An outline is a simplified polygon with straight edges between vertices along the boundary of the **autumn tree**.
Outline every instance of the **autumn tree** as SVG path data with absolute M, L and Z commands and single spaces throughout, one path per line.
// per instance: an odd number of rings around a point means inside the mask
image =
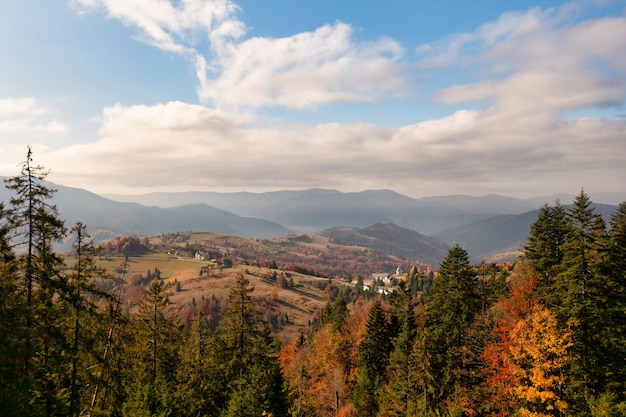
M 479 411 L 488 417 L 504 417 L 512 414 L 518 406 L 519 399 L 515 391 L 516 387 L 521 383 L 521 369 L 519 363 L 515 361 L 511 353 L 513 330 L 521 320 L 526 319 L 534 309 L 537 303 L 534 293 L 538 279 L 537 273 L 531 263 L 524 261 L 517 264 L 513 272 L 510 291 L 508 296 L 492 308 L 491 312 L 495 321 L 495 325 L 492 331 L 493 337 L 492 341 L 486 344 L 480 358 L 484 364 L 480 371 L 482 378 L 480 385 Z
M 572 358 L 570 353 L 572 334 L 569 330 L 562 330 L 559 326 L 556 316 L 544 307 L 536 306 L 528 317 L 519 321 L 511 333 L 511 351 L 513 359 L 519 366 L 518 371 L 520 382 L 515 388 L 515 392 L 521 401 L 520 415 L 537 417 L 552 416 L 565 416 L 569 408 L 566 394 L 566 369 Z

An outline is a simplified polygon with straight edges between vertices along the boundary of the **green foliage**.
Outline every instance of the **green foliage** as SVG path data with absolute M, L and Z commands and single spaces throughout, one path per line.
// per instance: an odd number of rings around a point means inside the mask
M 477 292 L 478 282 L 476 274 L 469 261 L 469 256 L 464 249 L 457 245 L 451 248 L 447 256 L 442 262 L 439 269 L 439 275 L 434 281 L 426 313 L 426 320 L 424 326 L 426 355 L 429 359 L 429 374 L 432 379 L 434 388 L 431 398 L 432 403 L 439 403 L 452 395 L 456 386 L 464 382 L 461 378 L 465 366 L 462 362 L 461 350 L 464 345 L 466 331 L 470 328 L 475 316 L 481 309 L 481 301 Z
M 385 311 L 383 310 L 380 299 L 376 299 L 369 312 L 366 327 L 365 337 L 359 346 L 359 376 L 353 399 L 356 410 L 360 416 L 375 416 L 378 411 L 381 392 L 386 380 L 386 371 L 391 350 L 391 334 Z

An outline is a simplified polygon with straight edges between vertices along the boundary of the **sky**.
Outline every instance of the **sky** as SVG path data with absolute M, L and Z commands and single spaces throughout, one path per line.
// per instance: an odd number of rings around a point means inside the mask
M 98 193 L 137 194 L 159 191 L 261 192 L 288 189 L 328 188 L 346 192 L 387 188 L 412 197 L 455 194 L 480 195 L 495 193 L 519 198 L 563 193 L 626 192 L 626 1 L 459 1 L 359 0 L 302 2 L 290 0 L 26 0 L 0 2 L 0 175 L 17 176 L 30 144 L 35 162 L 50 170 L 49 181 Z

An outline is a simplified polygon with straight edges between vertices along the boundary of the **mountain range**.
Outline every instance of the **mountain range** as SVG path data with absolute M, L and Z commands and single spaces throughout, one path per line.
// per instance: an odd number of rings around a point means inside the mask
M 575 196 L 563 195 L 521 199 L 495 195 L 476 197 L 460 195 L 437 196 L 416 199 L 388 190 L 374 190 L 346 193 L 335 190 L 321 189 L 259 193 L 240 192 L 236 193 L 193 192 L 155 193 L 140 195 L 98 195 L 86 190 L 49 183 L 56 191 L 53 200 L 66 224 L 70 225 L 79 220 L 88 226 L 94 239 L 99 240 L 130 234 L 149 235 L 187 231 L 210 231 L 237 236 L 270 238 L 296 232 L 317 233 L 354 245 L 367 243 L 377 231 L 375 225 L 396 225 L 397 229 L 384 228 L 387 244 L 379 240 L 372 246 L 385 246 L 387 252 L 393 249 L 399 257 L 419 255 L 410 247 L 421 248 L 421 260 L 432 263 L 441 258 L 441 248 L 457 243 L 462 244 L 474 259 L 488 259 L 502 252 L 513 252 L 520 249 L 542 203 L 553 204 L 557 198 L 564 204 L 571 202 Z M 604 202 L 615 204 L 626 199 L 626 192 L 597 195 Z M 615 206 L 611 204 L 596 204 L 596 208 L 608 220 Z M 0 186 L 0 201 L 9 201 L 10 191 Z

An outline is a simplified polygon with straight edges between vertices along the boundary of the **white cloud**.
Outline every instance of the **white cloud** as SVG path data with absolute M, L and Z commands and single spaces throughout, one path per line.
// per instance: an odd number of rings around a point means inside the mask
M 550 186 L 564 184 L 560 189 L 575 192 L 582 186 L 593 188 L 620 189 L 619 179 L 626 175 L 623 159 L 623 139 L 626 135 L 626 121 L 583 119 L 566 122 L 553 117 L 540 118 L 526 117 L 505 119 L 494 108 L 478 111 L 460 111 L 446 117 L 396 129 L 384 129 L 368 124 L 329 124 L 313 126 L 289 125 L 263 125 L 262 121 L 179 102 L 152 106 L 114 107 L 105 109 L 100 139 L 93 143 L 48 152 L 41 156 L 46 165 L 54 168 L 51 180 L 104 192 L 140 192 L 161 189 L 178 190 L 255 191 L 322 186 L 350 190 L 370 188 L 391 188 L 410 194 L 440 194 L 457 190 L 480 189 L 496 182 L 500 193 L 515 193 L 515 186 L 536 187 L 532 194 L 537 194 L 548 178 Z
M 286 122 L 279 125 L 239 114 L 241 107 L 280 106 L 305 109 L 328 103 L 347 101 L 372 101 L 381 96 L 395 93 L 408 83 L 402 47 L 389 38 L 367 43 L 356 42 L 352 27 L 340 22 L 288 37 L 238 40 L 237 20 L 227 13 L 207 30 L 180 18 L 171 22 L 154 10 L 153 27 L 139 18 L 143 11 L 125 12 L 129 23 L 142 29 L 155 46 L 165 48 L 172 42 L 194 55 L 201 98 L 214 105 L 214 109 L 178 102 L 147 106 L 116 106 L 104 109 L 99 139 L 91 143 L 45 153 L 45 164 L 52 167 L 55 181 L 106 192 L 209 189 L 219 191 L 322 187 L 356 190 L 368 188 L 392 188 L 410 195 L 492 192 L 533 195 L 562 191 L 575 193 L 583 187 L 592 191 L 623 190 L 626 120 L 617 118 L 573 117 L 569 111 L 612 106 L 624 108 L 626 86 L 626 19 L 622 17 L 577 21 L 578 5 L 574 3 L 559 8 L 508 13 L 472 32 L 419 47 L 421 70 L 451 73 L 461 68 L 469 81 L 441 88 L 435 98 L 458 108 L 467 102 L 481 102 L 481 106 L 458 110 L 449 115 L 396 129 L 384 129 L 365 123 L 306 126 Z M 191 40 L 198 32 L 210 34 L 214 57 L 198 55 Z M 92 0 L 96 4 L 112 6 L 114 0 Z M 231 112 L 216 109 L 238 109 Z
M 407 84 L 405 69 L 400 62 L 403 52 L 402 48 L 393 40 L 386 38 L 366 43 L 354 43 L 352 29 L 348 24 L 338 22 L 333 25 L 325 25 L 312 32 L 306 32 L 284 38 L 252 38 L 224 50 L 214 63 L 221 68 L 220 75 L 215 80 L 206 80 L 199 92 L 202 99 L 211 101 L 219 106 L 235 107 L 244 106 L 281 106 L 293 108 L 313 108 L 320 104 L 336 102 L 357 102 L 372 101 L 380 95 L 398 91 Z
M 86 10 L 96 10 L 137 29 L 140 40 L 154 47 L 188 57 L 194 64 L 199 85 L 198 94 L 201 101 L 223 108 L 252 108 L 260 106 L 278 106 L 290 108 L 313 108 L 317 105 L 338 102 L 357 102 L 372 101 L 382 95 L 399 93 L 407 84 L 406 68 L 400 61 L 404 52 L 399 44 L 386 37 L 373 42 L 354 42 L 352 26 L 340 22 L 323 26 L 312 32 L 305 32 L 282 38 L 253 38 L 240 41 L 247 28 L 236 16 L 239 9 L 235 3 L 225 0 L 183 0 L 177 8 L 171 0 L 75 0 L 76 4 Z M 211 55 L 207 55 L 196 48 L 198 39 L 209 40 Z
M 65 124 L 56 120 L 55 116 L 35 99 L 27 97 L 25 98 L 8 98 L 0 99 L 0 133 L 7 134 L 13 134 L 26 136 L 36 134 L 64 134 L 69 131 L 69 127 Z
M 226 38 L 237 38 L 245 32 L 245 26 L 235 17 L 239 9 L 236 4 L 228 0 L 181 0 L 177 5 L 168 0 L 74 0 L 76 7 L 82 7 L 82 11 L 96 10 L 139 30 L 139 39 L 150 45 L 169 52 L 196 54 L 192 47 L 202 35 L 211 37 L 215 40 Z

